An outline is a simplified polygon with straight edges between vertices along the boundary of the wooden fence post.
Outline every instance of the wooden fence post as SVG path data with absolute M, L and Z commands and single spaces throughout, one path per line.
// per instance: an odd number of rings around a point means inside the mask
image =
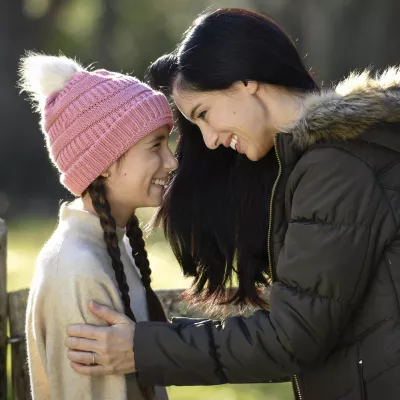
M 7 282 L 6 277 L 7 275 L 6 270 L 7 248 L 7 230 L 5 222 L 0 218 L 0 399 L 6 399 L 7 393 L 7 321 Z
M 29 291 L 25 289 L 15 292 L 10 293 L 8 297 L 9 311 L 10 337 L 9 342 L 11 346 L 12 372 L 12 384 L 13 400 L 28 400 L 31 398 L 30 391 L 30 387 L 29 372 L 27 360 L 27 353 L 25 337 L 25 316 Z

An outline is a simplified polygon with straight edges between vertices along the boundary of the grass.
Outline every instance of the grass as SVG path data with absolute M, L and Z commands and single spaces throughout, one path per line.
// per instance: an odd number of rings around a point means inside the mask
M 13 291 L 29 287 L 33 275 L 36 256 L 45 242 L 50 236 L 56 225 L 56 220 L 30 219 L 30 220 L 11 221 L 8 225 L 9 234 L 8 239 L 8 268 L 7 283 L 8 291 Z M 171 400 L 198 400 L 206 398 L 210 400 L 257 400 L 261 399 L 272 400 L 288 400 L 294 398 L 289 384 L 261 384 L 253 385 L 243 384 L 241 385 L 225 385 L 209 387 L 172 387 L 167 390 Z M 152 270 L 152 286 L 156 289 L 185 288 L 190 285 L 190 281 L 184 279 L 174 257 L 161 232 L 158 232 L 147 240 L 147 248 Z M 139 216 L 142 221 L 147 221 L 153 212 L 148 209 L 139 211 Z M 10 364 L 7 368 L 10 372 Z

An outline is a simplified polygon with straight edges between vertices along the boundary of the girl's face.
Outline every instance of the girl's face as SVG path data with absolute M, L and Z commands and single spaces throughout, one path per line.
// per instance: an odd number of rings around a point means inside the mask
M 283 127 L 295 118 L 293 102 L 293 97 L 284 89 L 276 86 L 250 81 L 248 82 L 237 82 L 230 89 L 208 92 L 200 92 L 187 90 L 175 87 L 173 91 L 173 98 L 176 105 L 185 118 L 198 126 L 201 131 L 206 146 L 211 149 L 215 149 L 220 145 L 231 148 L 236 151 L 246 155 L 251 161 L 256 161 L 264 157 L 273 146 L 273 140 L 276 133 L 280 132 Z
M 168 174 L 177 168 L 178 164 L 168 146 L 169 130 L 167 126 L 164 126 L 147 135 L 128 150 L 120 160 L 109 167 L 107 171 L 110 176 L 106 179 L 107 193 L 107 198 L 111 205 L 114 213 L 131 215 L 137 207 L 156 207 L 160 205 L 163 196 L 164 188 L 168 178 Z

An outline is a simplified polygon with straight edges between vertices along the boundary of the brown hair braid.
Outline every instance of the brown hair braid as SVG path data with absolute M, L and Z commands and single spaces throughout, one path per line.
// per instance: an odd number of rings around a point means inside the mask
M 151 269 L 145 248 L 145 244 L 142 231 L 139 226 L 139 219 L 133 214 L 129 220 L 127 226 L 127 230 L 126 234 L 129 240 L 132 250 L 132 254 L 136 264 L 140 271 L 142 278 L 142 282 L 146 292 L 146 297 L 149 316 L 150 321 L 159 321 L 163 322 L 167 321 L 165 313 L 159 299 L 151 287 Z
M 103 177 L 99 176 L 96 180 L 91 183 L 88 188 L 82 196 L 86 193 L 90 195 L 94 209 L 100 218 L 100 222 L 104 232 L 104 239 L 107 246 L 107 250 L 112 262 L 112 264 L 119 289 L 121 293 L 125 313 L 132 321 L 137 322 L 130 305 L 129 286 L 128 287 L 126 276 L 121 258 L 121 255 L 118 243 L 118 238 L 116 232 L 116 223 L 114 218 L 111 213 L 110 205 L 106 197 L 106 191 Z M 155 392 L 153 387 L 144 387 L 140 385 L 140 389 L 146 400 L 152 400 L 155 396 Z

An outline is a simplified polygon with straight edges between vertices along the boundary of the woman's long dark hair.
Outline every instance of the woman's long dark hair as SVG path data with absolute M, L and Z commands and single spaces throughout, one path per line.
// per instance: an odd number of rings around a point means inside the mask
M 270 152 L 258 162 L 253 162 L 229 149 L 221 147 L 215 150 L 209 150 L 204 143 L 199 128 L 190 122 L 175 108 L 176 124 L 179 135 L 177 155 L 180 164 L 173 177 L 162 206 L 159 210 L 155 222 L 163 224 L 165 234 L 185 275 L 195 277 L 192 288 L 187 295 L 193 302 L 213 304 L 251 304 L 263 307 L 267 304 L 259 296 L 259 287 L 268 285 L 268 265 L 267 236 L 271 190 L 277 175 L 277 164 L 274 152 Z M 147 79 L 151 86 L 170 96 L 173 85 L 194 91 L 211 91 L 228 89 L 236 82 L 251 80 L 281 86 L 293 91 L 304 92 L 316 90 L 317 86 L 303 64 L 294 44 L 276 23 L 264 15 L 240 9 L 221 9 L 199 18 L 185 34 L 181 43 L 175 51 L 161 57 L 149 67 Z M 230 293 L 225 289 L 233 284 L 239 284 L 236 293 Z
M 91 183 L 83 195 L 87 193 L 90 195 L 94 209 L 99 217 L 102 228 L 104 232 L 104 239 L 107 246 L 108 253 L 111 259 L 116 279 L 122 298 L 125 314 L 136 323 L 136 319 L 130 305 L 129 286 L 128 286 L 123 264 L 121 260 L 121 256 L 116 229 L 116 222 L 111 213 L 111 209 L 106 194 L 106 189 L 103 176 L 99 176 L 96 180 Z M 149 317 L 150 321 L 167 321 L 163 308 L 158 298 L 150 286 L 151 280 L 150 278 L 151 272 L 148 259 L 142 232 L 139 226 L 138 218 L 133 214 L 128 222 L 126 234 L 129 240 L 132 249 L 132 253 L 136 266 L 139 268 L 145 290 Z M 140 386 L 142 393 L 147 400 L 152 400 L 155 395 L 154 388 Z

